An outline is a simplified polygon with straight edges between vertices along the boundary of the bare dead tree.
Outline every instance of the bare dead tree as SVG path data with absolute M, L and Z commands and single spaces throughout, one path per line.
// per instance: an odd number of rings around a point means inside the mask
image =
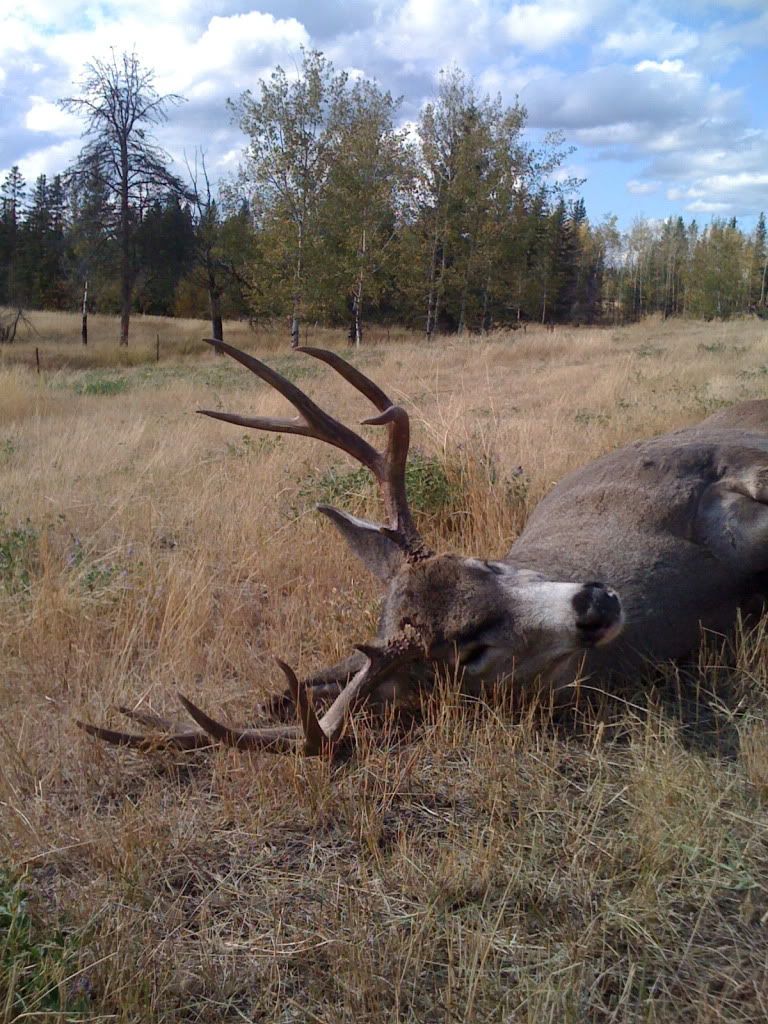
M 222 228 L 221 207 L 213 192 L 206 164 L 204 150 L 196 151 L 192 164 L 185 156 L 185 160 L 190 186 L 189 197 L 195 212 L 195 247 L 197 264 L 203 276 L 209 299 L 212 339 L 216 341 L 223 341 L 223 323 L 222 300 L 226 286 L 230 281 L 246 287 L 246 282 L 231 258 L 225 254 L 222 244 Z
M 0 314 L 0 344 L 12 344 L 15 340 L 18 327 L 20 322 L 26 326 L 32 328 L 31 323 L 25 315 L 22 308 L 18 308 L 15 312 L 11 312 L 6 314 Z
M 120 243 L 121 310 L 120 345 L 127 345 L 135 273 L 133 245 L 137 205 L 146 201 L 148 193 L 169 190 L 184 194 L 180 180 L 167 168 L 170 158 L 157 144 L 148 129 L 167 120 L 167 107 L 182 102 L 183 98 L 175 94 L 159 95 L 154 86 L 154 71 L 143 67 L 136 53 L 123 53 L 118 57 L 113 49 L 110 61 L 95 59 L 86 65 L 79 96 L 62 99 L 59 103 L 64 109 L 82 116 L 85 121 L 84 136 L 87 141 L 70 176 L 96 174 L 110 196 L 114 209 L 114 228 Z

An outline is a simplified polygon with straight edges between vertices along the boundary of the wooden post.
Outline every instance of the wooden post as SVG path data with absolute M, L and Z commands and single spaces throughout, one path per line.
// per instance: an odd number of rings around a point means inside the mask
M 84 286 L 82 309 L 82 328 L 81 330 L 82 344 L 87 346 L 88 339 L 87 316 L 87 303 L 88 283 L 86 279 Z
M 41 371 L 40 364 L 39 349 L 37 346 L 35 349 L 36 363 L 37 372 L 39 375 Z

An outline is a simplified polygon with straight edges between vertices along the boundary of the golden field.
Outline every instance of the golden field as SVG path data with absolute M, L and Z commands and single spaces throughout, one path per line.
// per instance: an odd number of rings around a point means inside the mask
M 115 320 L 92 317 L 88 350 L 79 345 L 79 317 L 33 313 L 33 328 L 0 353 L 0 1020 L 344 1022 L 753 1022 L 768 1018 L 768 641 L 762 626 L 727 651 L 711 637 L 694 682 L 673 673 L 555 718 L 539 707 L 522 714 L 462 705 L 449 686 L 412 733 L 361 723 L 355 760 L 335 771 L 322 761 L 217 750 L 206 754 L 142 756 L 101 746 L 76 728 L 75 718 L 120 725 L 120 704 L 178 716 L 176 690 L 223 718 L 245 723 L 256 703 L 283 686 L 275 654 L 306 676 L 374 634 L 378 591 L 313 504 L 341 494 L 348 508 L 376 517 L 375 497 L 340 454 L 301 438 L 257 434 L 195 415 L 197 407 L 282 416 L 286 404 L 244 369 L 207 349 L 205 322 L 134 318 L 131 346 L 118 349 Z M 566 472 L 616 445 L 693 422 L 722 405 L 768 394 L 768 329 L 760 322 L 717 324 L 648 322 L 625 329 L 538 330 L 426 344 L 406 332 L 379 332 L 351 359 L 411 412 L 416 461 L 443 468 L 436 495 L 427 493 L 420 522 L 432 545 L 487 557 L 502 557 L 533 504 Z M 364 400 L 322 365 L 288 350 L 284 336 L 232 323 L 224 337 L 264 357 L 349 424 L 369 415 Z M 307 342 L 346 350 L 342 333 L 316 329 Z

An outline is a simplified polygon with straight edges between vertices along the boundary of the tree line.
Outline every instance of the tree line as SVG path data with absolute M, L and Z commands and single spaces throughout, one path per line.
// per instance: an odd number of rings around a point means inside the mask
M 399 125 L 399 101 L 372 81 L 351 78 L 317 51 L 303 52 L 297 76 L 279 69 L 228 105 L 247 140 L 237 176 L 211 184 L 203 150 L 196 149 L 179 176 L 152 134 L 182 97 L 156 93 L 153 74 L 131 53 L 87 64 L 78 95 L 61 100 L 62 106 L 83 118 L 85 143 L 75 163 L 50 179 L 42 174 L 29 188 L 15 166 L 0 185 L 0 304 L 16 308 L 87 308 L 120 314 L 120 342 L 127 343 L 132 312 L 211 318 L 213 335 L 221 339 L 224 317 L 283 321 L 292 344 L 300 344 L 303 323 L 346 325 L 351 342 L 361 343 L 365 324 L 403 324 L 425 332 L 475 332 L 532 321 L 581 323 L 624 322 L 650 314 L 719 317 L 766 310 L 766 224 L 762 214 L 753 233 L 743 232 L 735 221 L 638 221 L 622 235 L 613 217 L 592 225 L 578 191 L 581 183 L 563 173 L 570 150 L 557 132 L 535 145 L 528 139 L 525 107 L 478 94 L 472 79 L 454 67 L 442 72 L 435 95 L 411 125 Z

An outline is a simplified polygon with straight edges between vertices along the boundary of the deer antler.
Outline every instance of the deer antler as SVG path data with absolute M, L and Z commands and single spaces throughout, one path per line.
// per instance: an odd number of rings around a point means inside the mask
M 399 546 L 408 561 L 417 561 L 432 554 L 422 541 L 408 507 L 405 478 L 410 435 L 409 415 L 402 407 L 395 405 L 380 387 L 334 352 L 307 347 L 299 350 L 329 365 L 374 404 L 380 415 L 364 420 L 363 424 L 387 426 L 388 436 L 386 448 L 381 452 L 348 427 L 329 415 L 290 381 L 253 356 L 218 340 L 204 339 L 232 357 L 284 396 L 299 413 L 295 418 L 249 417 L 211 410 L 197 410 L 204 415 L 245 427 L 317 438 L 340 449 L 368 468 L 378 483 L 391 526 L 378 528 Z M 413 630 L 382 646 L 357 646 L 364 661 L 321 718 L 317 716 L 306 685 L 299 682 L 292 669 L 280 661 L 301 724 L 239 729 L 219 723 L 182 695 L 180 701 L 201 730 L 178 725 L 154 715 L 120 708 L 123 713 L 152 729 L 150 736 L 127 733 L 78 722 L 88 733 L 107 742 L 146 751 L 160 746 L 186 750 L 209 746 L 211 739 L 237 748 L 278 752 L 296 748 L 301 742 L 307 755 L 336 750 L 349 715 L 367 699 L 383 678 L 397 670 L 403 664 L 424 654 L 424 642 Z M 340 515 L 336 510 L 324 508 L 325 512 Z
M 388 441 L 385 450 L 380 452 L 352 430 L 325 412 L 294 384 L 256 358 L 223 342 L 205 339 L 209 343 L 244 365 L 286 398 L 296 409 L 299 415 L 291 419 L 267 417 L 248 417 L 211 410 L 199 409 L 200 414 L 248 428 L 301 435 L 321 440 L 342 450 L 369 469 L 378 483 L 390 524 L 384 531 L 394 538 L 410 560 L 417 560 L 430 554 L 419 534 L 408 506 L 405 479 L 405 471 L 410 440 L 410 427 L 408 414 L 401 406 L 395 405 L 380 387 L 337 354 L 327 350 L 304 347 L 297 350 L 325 362 L 373 403 L 380 415 L 362 421 L 364 425 L 387 425 Z
M 144 736 L 121 732 L 78 721 L 78 725 L 91 735 L 114 745 L 128 746 L 144 752 L 164 747 L 187 750 L 209 747 L 213 741 L 242 750 L 255 750 L 278 753 L 296 750 L 303 741 L 303 752 L 308 756 L 334 753 L 343 737 L 348 717 L 365 703 L 379 682 L 405 664 L 424 655 L 423 640 L 414 630 L 382 646 L 359 645 L 355 648 L 364 655 L 365 663 L 336 698 L 321 718 L 317 717 L 306 686 L 300 683 L 292 669 L 283 662 L 278 662 L 285 675 L 296 705 L 301 725 L 246 728 L 230 727 L 210 717 L 186 697 L 179 695 L 183 705 L 202 731 L 180 728 L 164 718 L 151 714 L 120 708 L 122 713 L 158 731 L 156 736 Z

